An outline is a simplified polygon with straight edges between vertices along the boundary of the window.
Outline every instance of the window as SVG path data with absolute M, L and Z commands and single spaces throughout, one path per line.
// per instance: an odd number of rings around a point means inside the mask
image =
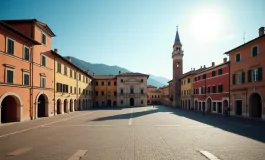
M 198 82 L 200 80 L 200 76 L 198 76 Z
M 187 82 L 188 80 L 188 82 L 189 84 L 191 79 L 189 78 L 188 78 Z
M 79 94 L 81 94 L 81 88 L 79 88 Z
M 74 87 L 74 92 L 76 95 L 76 87 Z
M 29 47 L 25 46 L 23 48 L 23 58 L 28 61 L 30 60 L 30 51 Z
M 61 63 L 59 61 L 57 64 L 57 72 L 61 73 Z
M 262 79 L 262 68 L 260 68 L 252 70 L 252 71 L 251 81 L 255 81 L 253 82 L 257 81 L 261 81 Z
M 236 53 L 236 62 L 240 62 L 241 58 L 241 56 L 239 52 L 237 55 Z
M 153 99 L 153 94 L 152 97 Z
M 72 93 L 72 86 L 70 86 L 70 93 Z
M 104 91 L 102 91 L 101 93 L 102 97 L 104 95 Z
M 7 47 L 6 52 L 13 55 L 14 55 L 14 47 L 15 41 L 9 38 L 7 38 L 7 45 L 6 49 Z
M 210 86 L 208 86 L 208 93 L 210 93 Z
M 114 90 L 114 96 L 118 95 L 117 94 L 116 90 L 115 92 Z
M 97 82 L 96 80 L 95 85 L 98 86 L 98 81 Z
M 41 76 L 41 86 L 42 88 L 46 88 L 46 77 Z
M 83 82 L 85 82 L 85 76 L 83 76 Z
M 88 83 L 88 78 L 86 76 L 86 83 Z
M 143 79 L 141 79 L 142 84 L 143 83 Z
M 258 46 L 254 46 L 252 49 L 252 57 L 254 57 L 258 55 Z
M 72 77 L 72 69 L 70 69 L 70 77 Z
M 41 64 L 42 66 L 46 66 L 46 56 L 42 55 L 41 56 Z
M 186 90 L 184 90 L 184 95 L 186 95 Z
M 79 81 L 81 81 L 81 74 L 79 74 Z
M 98 96 L 98 91 L 95 91 L 95 95 Z
M 76 79 L 76 71 L 74 71 L 74 79 Z
M 206 79 L 206 74 L 203 74 L 202 77 L 202 79 Z
M 212 93 L 216 93 L 216 86 L 212 86 Z
M 67 75 L 67 66 L 64 66 L 64 75 Z
M 101 85 L 104 86 L 104 81 L 103 82 L 102 80 Z
M 43 32 L 42 34 L 42 42 L 45 46 L 46 44 L 46 36 Z
M 219 69 L 218 71 L 218 75 L 222 75 L 222 69 Z
M 121 83 L 123 83 L 123 79 L 121 79 Z
M 62 92 L 62 86 L 64 86 L 60 83 L 56 83 L 57 88 L 56 86 L 57 91 L 56 89 L 57 92 Z
M 212 70 L 212 77 L 214 77 L 216 75 L 214 70 L 213 72 Z
M 121 100 L 121 104 L 123 104 L 123 100 Z
M 116 80 L 114 83 L 114 86 L 118 85 L 117 84 Z
M 221 93 L 223 92 L 223 88 L 222 84 L 219 84 L 218 87 L 218 92 Z
M 156 99 L 156 94 L 155 97 Z
M 64 93 L 68 93 L 68 85 L 65 84 L 63 88 L 64 88 Z
M 14 71 L 11 69 L 6 69 L 6 83 L 8 83 L 13 84 L 14 82 Z
M 197 81 L 197 77 L 196 78 L 195 76 L 194 81 Z
M 158 97 L 159 99 L 159 94 Z
M 112 83 L 108 81 L 108 86 L 112 85 L 110 84 Z
M 134 94 L 134 89 L 132 87 L 130 90 L 130 94 Z
M 233 74 L 233 84 L 243 84 L 245 81 L 245 73 L 243 72 L 239 72 L 235 74 Z
M 30 76 L 28 75 L 31 75 L 27 72 L 23 72 L 23 85 L 27 85 L 28 87 L 29 83 L 30 79 L 29 81 Z
M 143 100 L 141 100 L 141 104 L 143 104 Z
M 141 94 L 145 93 L 144 92 L 143 88 L 142 90 L 141 88 Z
M 123 89 L 121 89 L 121 94 L 123 94 Z

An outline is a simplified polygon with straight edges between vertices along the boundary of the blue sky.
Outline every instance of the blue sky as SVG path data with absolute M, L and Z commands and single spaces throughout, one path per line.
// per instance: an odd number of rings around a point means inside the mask
M 179 29 L 180 38 L 183 45 L 184 55 L 184 72 L 188 71 L 192 68 L 198 68 L 203 65 L 210 66 L 212 62 L 221 63 L 224 57 L 226 57 L 223 53 L 239 45 L 243 44 L 243 34 L 245 31 L 245 40 L 248 41 L 258 36 L 258 30 L 261 26 L 265 26 L 265 0 L 259 0 L 181 0 L 93 0 L 46 0 L 42 1 L 34 0 L 0 0 L 1 7 L 0 14 L 0 19 L 26 19 L 35 18 L 49 25 L 56 35 L 53 39 L 52 48 L 58 48 L 60 54 L 64 56 L 69 55 L 93 63 L 103 63 L 109 65 L 117 65 L 128 69 L 134 71 L 161 76 L 172 79 L 172 62 L 171 55 L 177 24 Z

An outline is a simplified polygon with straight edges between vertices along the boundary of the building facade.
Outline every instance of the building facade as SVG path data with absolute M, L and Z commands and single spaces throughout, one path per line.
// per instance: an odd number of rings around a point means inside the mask
M 194 95 L 194 106 L 195 110 L 210 112 L 215 113 L 224 114 L 225 109 L 227 109 L 229 102 L 229 63 L 225 57 L 223 63 L 219 64 L 220 65 L 215 65 L 213 61 L 212 66 L 207 68 L 205 67 L 199 71 L 194 75 L 194 81 L 193 85 L 194 91 L 193 89 Z
M 264 27 L 259 28 L 259 36 L 256 38 L 225 53 L 229 55 L 231 67 L 230 68 L 230 104 L 231 114 L 238 116 L 249 117 L 256 118 L 265 119 L 265 104 L 264 106 L 265 100 L 264 101 L 265 93 L 265 83 L 264 79 L 265 69 L 265 40 Z
M 170 98 L 169 91 L 169 85 L 165 85 L 167 86 L 160 87 L 161 93 L 161 103 L 166 106 L 171 106 L 171 102 L 169 96 Z
M 117 77 L 117 102 L 118 106 L 126 107 L 129 106 L 146 106 L 147 104 L 147 80 L 149 76 L 149 75 L 138 73 L 121 73 L 115 77 Z
M 93 76 L 94 80 L 93 84 L 94 86 L 94 94 L 93 99 L 95 108 L 96 107 L 106 107 L 104 106 L 110 107 L 117 106 L 117 80 L 116 76 L 112 75 L 95 75 Z
M 195 71 L 193 70 L 191 71 L 190 71 L 184 74 L 183 75 L 180 79 L 181 83 L 181 104 L 182 108 L 189 109 L 193 109 L 193 95 L 194 97 L 193 92 L 193 76 L 195 73 Z
M 150 85 L 148 85 L 147 88 L 147 104 L 161 104 L 162 94 L 161 89 L 158 88 L 154 86 Z

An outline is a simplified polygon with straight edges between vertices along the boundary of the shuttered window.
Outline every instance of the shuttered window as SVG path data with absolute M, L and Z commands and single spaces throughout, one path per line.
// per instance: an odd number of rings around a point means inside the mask
M 212 93 L 216 93 L 216 86 L 212 86 Z
M 42 88 L 46 88 L 46 77 L 41 77 L 41 86 Z
M 7 38 L 7 53 L 14 55 L 14 40 L 13 40 L 9 38 Z
M 222 75 L 222 69 L 219 69 L 218 71 L 218 75 Z
M 23 85 L 27 85 L 28 87 L 29 83 L 29 76 L 30 78 L 29 73 L 23 73 Z
M 223 86 L 224 85 L 220 84 L 218 86 L 218 92 L 221 93 L 223 92 Z
M 215 71 L 212 71 L 212 77 L 216 76 L 215 75 Z
M 238 54 L 236 54 L 236 62 L 240 62 L 241 58 L 241 56 L 238 52 Z
M 254 57 L 258 55 L 258 46 L 254 46 L 252 49 L 252 57 Z
M 23 51 L 24 55 L 23 58 L 28 61 L 30 60 L 30 49 L 28 47 L 24 46 L 24 50 Z
M 57 72 L 61 73 L 61 63 L 59 62 L 57 62 Z
M 189 77 L 188 79 L 188 83 L 190 83 L 191 79 Z
M 6 73 L 7 73 L 6 77 L 7 75 L 6 79 L 6 83 L 14 84 L 12 83 L 14 83 L 14 71 L 12 70 L 7 69 Z
M 46 35 L 42 33 L 42 42 L 45 46 L 46 44 Z
M 210 93 L 210 86 L 208 86 L 208 93 Z
M 41 57 L 41 64 L 42 66 L 46 66 L 46 58 L 43 54 Z

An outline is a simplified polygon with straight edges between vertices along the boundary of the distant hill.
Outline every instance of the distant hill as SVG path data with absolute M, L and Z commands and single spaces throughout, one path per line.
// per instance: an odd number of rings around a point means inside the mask
M 83 60 L 78 59 L 74 57 L 71 57 L 71 62 L 80 68 L 84 70 L 88 70 L 89 68 L 91 76 L 94 72 L 96 76 L 97 75 L 107 75 L 111 74 L 115 75 L 119 73 L 119 71 L 124 72 L 132 72 L 128 70 L 128 69 L 117 66 L 111 66 L 103 64 L 93 64 L 89 62 L 87 62 Z M 148 85 L 151 85 L 159 87 L 166 85 L 169 80 L 169 79 L 159 76 L 157 76 L 149 74 L 150 75 L 148 79 Z M 137 71 L 140 72 L 141 74 L 141 71 Z M 146 72 L 145 74 L 147 74 Z

